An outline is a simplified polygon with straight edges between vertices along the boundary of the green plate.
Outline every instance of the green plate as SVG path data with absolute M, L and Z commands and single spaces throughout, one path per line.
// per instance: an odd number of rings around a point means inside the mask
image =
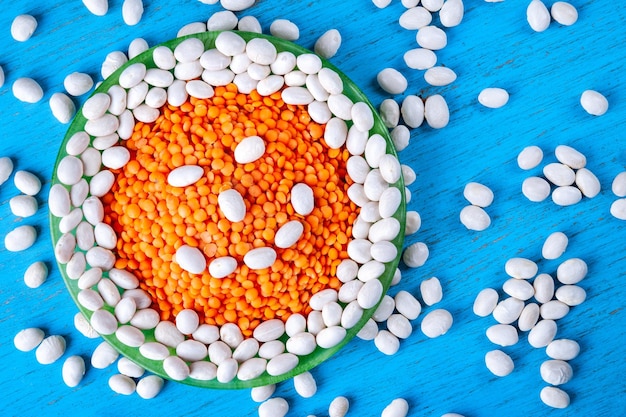
M 229 389 L 247 388 L 277 383 L 313 368 L 336 353 L 356 335 L 375 311 L 376 307 L 365 311 L 360 321 L 352 328 L 347 331 L 347 335 L 341 343 L 329 349 L 317 347 L 314 352 L 306 356 L 300 356 L 299 365 L 291 371 L 282 375 L 274 376 L 264 373 L 256 379 L 245 381 L 235 379 L 227 383 L 221 383 L 215 379 L 207 381 L 196 380 L 189 377 L 180 382 L 199 387 Z M 374 127 L 370 130 L 370 134 L 379 133 L 387 141 L 387 153 L 397 155 L 388 131 L 374 108 L 360 89 L 336 67 L 322 58 L 323 66 L 332 69 L 341 76 L 344 86 L 343 93 L 354 102 L 361 101 L 367 103 L 372 109 L 375 120 Z M 401 224 L 401 232 L 393 241 L 398 250 L 398 257 L 386 265 L 384 274 L 380 278 L 384 288 L 384 294 L 388 290 L 401 256 L 404 234 L 406 207 L 403 178 L 394 185 L 401 191 L 402 202 L 394 216 Z M 161 361 L 150 360 L 144 357 L 137 348 L 130 347 L 120 342 L 116 336 L 114 334 L 101 336 L 123 355 L 147 370 L 162 377 L 170 379 L 164 370 Z M 155 68 L 151 48 L 128 62 L 105 80 L 93 93 L 107 92 L 110 87 L 118 83 L 120 73 L 129 65 L 140 62 L 145 64 L 147 68 Z M 278 52 L 289 51 L 296 55 L 313 53 L 291 42 L 265 35 L 245 32 L 236 32 L 247 41 L 256 38 L 264 38 L 271 42 L 276 48 Z M 59 184 L 56 173 L 59 162 L 66 154 L 66 143 L 76 133 L 84 130 L 86 119 L 82 116 L 82 112 L 78 111 L 67 132 L 59 151 L 55 165 L 52 184 Z M 158 46 L 166 46 L 173 50 L 179 43 L 188 38 L 196 37 L 204 42 L 206 49 L 213 48 L 216 38 L 220 32 L 205 32 L 171 40 Z M 58 264 L 65 283 L 78 308 L 87 318 L 91 318 L 92 312 L 84 308 L 77 300 L 78 288 L 77 281 L 69 278 L 64 264 Z M 57 243 L 62 234 L 59 229 L 60 219 L 50 214 L 50 223 L 53 246 Z M 144 331 L 146 342 L 155 341 L 154 331 Z M 113 308 L 108 305 L 103 308 L 113 312 Z M 175 349 L 170 348 L 170 353 L 175 355 Z M 89 183 L 91 177 L 84 177 Z M 287 337 L 283 336 L 283 342 Z

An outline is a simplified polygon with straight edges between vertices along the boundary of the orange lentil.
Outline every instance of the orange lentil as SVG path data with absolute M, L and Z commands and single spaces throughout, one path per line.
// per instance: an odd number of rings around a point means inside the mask
M 136 123 L 133 135 L 123 143 L 131 152 L 131 162 L 115 172 L 116 181 L 110 192 L 101 199 L 105 204 L 105 218 L 118 233 L 116 266 L 133 272 L 152 299 L 163 320 L 172 320 L 184 308 L 194 308 L 206 324 L 236 323 L 247 338 L 263 320 L 279 317 L 284 321 L 293 313 L 308 314 L 312 309 L 307 305 L 311 295 L 325 288 L 338 288 L 342 284 L 335 276 L 337 265 L 347 257 L 347 244 L 358 209 L 348 198 L 347 190 L 351 183 L 345 167 L 350 152 L 328 148 L 323 140 L 324 126 L 313 122 L 304 107 L 283 104 L 280 92 L 264 98 L 254 91 L 247 95 L 238 93 L 234 84 L 215 88 L 215 96 L 210 99 L 190 99 L 179 107 L 165 105 L 154 123 Z M 293 247 L 277 250 L 277 261 L 268 269 L 256 271 L 247 269 L 242 257 L 254 247 L 271 246 L 277 230 L 288 221 L 300 218 L 304 222 L 304 234 Z M 212 278 L 208 271 L 195 275 L 184 271 L 172 259 L 176 251 L 183 243 L 200 248 L 209 262 L 216 256 L 234 256 L 239 263 L 235 272 L 224 279 Z M 221 191 L 232 187 L 242 194 L 248 207 L 244 221 L 232 223 L 224 218 L 218 208 L 216 195 Z M 235 164 L 233 151 L 243 137 L 259 134 L 266 143 L 266 154 L 257 161 L 243 165 Z M 290 189 L 300 181 L 312 187 L 317 201 L 315 210 L 308 217 L 295 214 L 290 202 Z M 167 185 L 167 175 L 173 168 L 194 163 L 204 168 L 205 176 L 195 184 L 182 188 Z

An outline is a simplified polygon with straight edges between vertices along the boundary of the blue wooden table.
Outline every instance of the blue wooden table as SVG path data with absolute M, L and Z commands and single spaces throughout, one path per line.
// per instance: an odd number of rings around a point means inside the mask
M 626 223 L 610 216 L 609 207 L 616 198 L 610 191 L 611 180 L 626 166 L 626 80 L 625 69 L 626 7 L 613 1 L 571 0 L 580 12 L 577 24 L 567 28 L 553 22 L 545 32 L 533 33 L 525 20 L 526 0 L 489 3 L 479 0 L 466 1 L 466 17 L 460 26 L 447 30 L 449 46 L 438 53 L 439 63 L 455 70 L 459 78 L 447 87 L 428 87 L 421 72 L 406 68 L 401 55 L 415 45 L 415 33 L 401 28 L 396 21 L 404 9 L 398 0 L 380 11 L 369 0 L 354 1 L 326 0 L 314 2 L 262 0 L 243 14 L 258 16 L 265 30 L 275 18 L 289 18 L 301 28 L 299 44 L 311 48 L 315 40 L 328 29 L 338 28 L 344 41 L 333 61 L 362 88 L 376 106 L 387 96 L 376 86 L 375 75 L 388 65 L 399 69 L 409 78 L 409 93 L 425 96 L 440 93 L 447 99 L 451 113 L 449 127 L 437 131 L 425 126 L 413 130 L 411 144 L 399 156 L 418 173 L 409 209 L 420 211 L 423 227 L 405 243 L 424 242 L 430 247 L 430 258 L 421 269 L 403 269 L 403 280 L 391 293 L 404 289 L 417 294 L 421 280 L 437 275 L 444 286 L 444 299 L 434 307 L 448 308 L 454 316 L 453 328 L 443 337 L 428 340 L 419 330 L 420 317 L 414 323 L 414 332 L 395 356 L 384 356 L 369 342 L 354 339 L 341 352 L 312 371 L 320 388 L 312 399 L 299 398 L 289 380 L 279 385 L 276 394 L 290 401 L 290 416 L 327 415 L 328 404 L 338 394 L 350 398 L 352 416 L 377 416 L 393 398 L 404 397 L 410 402 L 410 416 L 438 416 L 451 411 L 470 417 L 507 416 L 626 416 L 626 316 Z M 247 391 L 202 390 L 169 381 L 155 400 L 113 394 L 106 382 L 116 369 L 89 369 L 78 388 L 66 388 L 61 379 L 62 360 L 47 366 L 38 365 L 33 352 L 23 353 L 13 347 L 12 337 L 22 328 L 35 326 L 68 339 L 67 356 L 77 354 L 88 360 L 99 339 L 86 339 L 73 328 L 72 318 L 77 311 L 54 264 L 45 204 L 55 158 L 66 128 L 52 117 L 47 101 L 54 92 L 63 91 L 64 76 L 77 70 L 99 77 L 100 65 L 108 52 L 122 50 L 136 37 L 144 37 L 151 46 L 174 37 L 181 25 L 204 20 L 221 8 L 190 0 L 147 1 L 141 23 L 131 28 L 122 22 L 121 0 L 112 0 L 106 17 L 92 16 L 79 1 L 3 1 L 0 13 L 0 61 L 7 78 L 0 90 L 1 123 L 0 156 L 11 156 L 17 168 L 35 172 L 45 185 L 37 198 L 41 207 L 34 217 L 19 220 L 12 215 L 7 201 L 18 193 L 11 180 L 0 187 L 0 236 L 21 224 L 34 225 L 40 234 L 34 247 L 18 255 L 0 247 L 0 413 L 9 416 L 125 415 L 194 416 L 255 416 L 258 408 Z M 485 338 L 485 329 L 496 322 L 491 317 L 479 318 L 470 311 L 475 295 L 485 287 L 499 288 L 506 279 L 504 264 L 509 257 L 524 256 L 538 261 L 541 272 L 555 273 L 559 261 L 540 260 L 543 240 L 554 231 L 564 231 L 571 240 L 564 257 L 581 257 L 589 264 L 589 275 L 581 284 L 587 292 L 587 300 L 559 321 L 558 338 L 573 338 L 581 344 L 581 354 L 571 362 L 575 378 L 563 387 L 573 400 L 566 410 L 550 409 L 540 402 L 540 365 L 546 358 L 544 349 L 532 349 L 523 334 L 517 345 L 504 349 L 515 360 L 515 372 L 504 378 L 495 377 L 484 367 L 484 354 L 495 347 Z M 531 203 L 521 194 L 521 183 L 527 176 L 540 174 L 540 167 L 526 173 L 516 166 L 516 154 L 526 145 L 538 145 L 544 150 L 546 163 L 555 161 L 553 150 L 559 143 L 574 146 L 587 156 L 589 168 L 601 179 L 602 192 L 571 207 L 558 207 L 550 201 Z M 478 181 L 492 187 L 496 200 L 488 209 L 493 225 L 483 232 L 469 232 L 458 221 L 466 182 Z M 16 101 L 10 87 L 17 77 L 33 77 L 45 90 L 44 100 L 34 105 Z M 25 43 L 14 42 L 8 31 L 13 18 L 22 12 L 34 15 L 40 23 L 33 37 Z M 587 89 L 599 90 L 610 100 L 609 112 L 601 117 L 588 116 L 579 105 L 580 94 Z M 512 94 L 509 103 L 502 109 L 486 109 L 477 103 L 478 92 L 489 86 L 503 87 Z M 26 288 L 22 277 L 27 266 L 42 259 L 51 270 L 48 280 L 38 289 Z

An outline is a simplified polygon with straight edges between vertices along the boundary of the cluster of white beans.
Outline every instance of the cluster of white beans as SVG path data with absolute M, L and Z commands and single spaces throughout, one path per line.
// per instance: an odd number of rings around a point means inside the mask
M 489 227 L 491 223 L 491 219 L 489 215 L 484 209 L 492 204 L 494 197 L 493 191 L 485 185 L 477 182 L 469 182 L 464 188 L 463 194 L 465 198 L 470 204 L 464 207 L 460 213 L 460 221 L 468 230 L 481 231 Z
M 536 32 L 542 32 L 548 29 L 552 19 L 559 24 L 566 26 L 574 25 L 578 18 L 578 13 L 575 7 L 569 3 L 560 1 L 553 3 L 549 11 L 546 5 L 540 0 L 533 0 L 527 5 L 526 14 L 527 21 L 531 29 Z
M 569 206 L 580 202 L 583 197 L 593 198 L 599 194 L 601 190 L 600 181 L 594 173 L 586 167 L 588 159 L 581 152 L 567 145 L 558 145 L 555 150 L 555 155 L 557 162 L 547 164 L 542 168 L 543 177 L 537 176 L 532 176 L 525 179 L 522 184 L 522 192 L 527 199 L 533 202 L 541 202 L 551 195 L 553 202 L 560 206 Z M 543 160 L 543 151 L 537 146 L 532 145 L 524 148 L 518 155 L 517 160 L 518 166 L 524 170 L 531 170 L 540 165 Z M 553 190 L 551 184 L 555 186 Z
M 406 0 L 401 2 L 407 10 L 399 17 L 398 22 L 401 27 L 407 30 L 415 30 L 417 47 L 406 52 L 403 58 L 409 68 L 421 71 L 427 84 L 437 87 L 449 85 L 457 79 L 456 73 L 449 67 L 437 64 L 436 51 L 443 49 L 447 44 L 447 36 L 445 31 L 433 23 L 433 14 L 438 14 L 440 25 L 444 28 L 451 28 L 460 24 L 464 15 L 464 5 L 462 0 L 449 0 L 445 2 L 438 0 L 418 1 Z M 417 128 L 425 121 L 433 130 L 447 126 L 449 119 L 449 110 L 446 100 L 438 93 L 423 99 L 415 94 L 407 94 L 399 104 L 394 98 L 384 99 L 379 108 L 380 114 L 387 127 L 392 130 L 392 135 L 396 147 L 399 151 L 407 147 L 410 137 L 408 128 Z M 401 72 L 394 68 L 388 67 L 377 73 L 377 82 L 384 91 L 392 95 L 400 95 L 406 92 L 409 86 L 407 79 Z M 388 7 L 390 0 L 373 0 L 374 5 L 380 8 Z M 402 116 L 402 124 L 399 123 Z
M 402 194 L 393 184 L 401 179 L 402 169 L 396 157 L 386 152 L 386 143 L 382 136 L 370 132 L 374 123 L 373 112 L 364 102 L 353 103 L 343 93 L 343 83 L 339 75 L 329 68 L 322 68 L 322 61 L 317 55 L 280 52 L 267 40 L 258 37 L 247 42 L 235 32 L 225 31 L 216 36 L 215 47 L 206 51 L 204 42 L 194 37 L 186 38 L 172 50 L 164 46 L 156 47 L 152 54 L 156 67 L 148 69 L 143 63 L 132 63 L 119 74 L 119 85 L 112 86 L 107 93 L 96 93 L 85 102 L 81 114 L 87 119 L 84 130 L 70 137 L 66 146 L 67 155 L 59 161 L 55 172 L 59 183 L 52 186 L 49 195 L 50 213 L 60 219 L 59 230 L 62 234 L 55 246 L 56 258 L 79 288 L 76 300 L 91 313 L 90 324 L 100 335 L 115 335 L 120 342 L 139 351 L 146 359 L 162 361 L 164 371 L 174 380 L 195 379 L 229 382 L 235 378 L 244 381 L 256 378 L 265 372 L 275 376 L 287 373 L 298 365 L 300 356 L 309 354 L 317 347 L 330 348 L 340 343 L 366 310 L 374 307 L 383 295 L 382 277 L 386 264 L 397 257 L 397 249 L 392 242 L 401 231 L 399 222 L 394 216 L 402 201 Z M 352 155 L 347 162 L 347 170 L 354 183 L 348 190 L 349 197 L 360 209 L 347 250 L 350 259 L 343 261 L 336 270 L 344 291 L 327 289 L 313 295 L 309 303 L 313 310 L 307 317 L 294 313 L 286 323 L 278 319 L 263 322 L 255 330 L 252 338 L 244 340 L 238 325 L 228 323 L 220 327 L 200 323 L 196 311 L 186 309 L 177 314 L 175 323 L 160 320 L 158 312 L 151 308 L 151 299 L 131 272 L 114 268 L 117 237 L 112 227 L 103 222 L 104 208 L 100 199 L 112 188 L 115 178 L 110 170 L 122 168 L 130 159 L 130 152 L 118 141 L 130 138 L 136 119 L 149 124 L 157 119 L 164 104 L 182 105 L 188 97 L 211 98 L 214 88 L 234 81 L 241 93 L 248 93 L 255 89 L 262 95 L 270 95 L 282 89 L 282 98 L 287 104 L 306 105 L 313 120 L 326 124 L 325 141 L 332 148 L 346 147 Z M 218 195 L 218 204 L 224 216 L 236 222 L 246 214 L 243 199 L 235 190 Z M 204 256 L 195 248 L 183 245 L 176 253 L 176 261 L 184 269 L 193 273 L 203 272 L 207 266 Z M 242 164 L 264 154 L 265 145 L 260 137 L 243 139 L 235 151 L 235 159 Z M 269 246 L 251 250 L 242 260 L 252 269 L 271 267 L 276 258 L 276 251 Z M 170 172 L 167 180 L 171 185 L 183 187 L 196 182 L 203 171 L 194 166 L 186 166 Z M 307 185 L 297 184 L 292 191 L 291 200 L 296 212 L 309 213 L 313 208 L 312 191 Z M 232 273 L 237 266 L 232 258 L 211 261 L 207 269 L 218 278 Z M 287 247 L 296 242 L 302 233 L 301 226 L 278 230 L 276 246 Z M 153 329 L 156 342 L 146 341 L 143 330 Z
M 558 386 L 567 383 L 573 376 L 572 366 L 566 361 L 574 359 L 578 354 L 580 349 L 576 341 L 568 339 L 555 339 L 557 332 L 557 321 L 567 315 L 571 307 L 579 305 L 586 299 L 586 290 L 577 284 L 586 277 L 588 268 L 586 263 L 580 258 L 569 258 L 559 264 L 556 270 L 556 280 L 549 273 L 540 273 L 537 263 L 529 259 L 517 257 L 509 259 L 505 264 L 505 271 L 511 278 L 502 284 L 503 299 L 494 288 L 486 288 L 479 292 L 474 302 L 473 312 L 480 317 L 493 316 L 497 323 L 486 329 L 486 337 L 493 343 L 502 347 L 515 345 L 519 339 L 519 332 L 527 332 L 528 343 L 535 348 L 546 348 L 546 353 L 549 358 L 540 365 L 540 373 L 543 380 L 550 385 L 541 389 L 540 398 L 546 405 L 556 408 L 566 408 L 569 404 L 569 395 Z M 513 359 L 501 349 L 495 349 L 485 354 L 485 363 L 490 372 L 497 376 L 502 377 L 510 374 L 514 368 Z M 554 232 L 547 237 L 542 246 L 542 257 L 547 260 L 554 260 L 560 258 L 566 250 L 569 242 L 567 236 L 561 232 Z

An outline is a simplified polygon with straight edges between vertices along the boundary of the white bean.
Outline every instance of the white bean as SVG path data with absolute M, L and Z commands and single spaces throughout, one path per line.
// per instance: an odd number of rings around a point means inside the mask
M 482 184 L 475 182 L 469 182 L 465 187 L 463 193 L 464 197 L 473 205 L 481 207 L 488 207 L 493 201 L 494 195 L 490 188 Z
M 365 324 L 362 328 L 357 334 L 357 337 L 362 340 L 374 340 L 377 335 L 379 331 L 378 326 L 376 322 L 370 318 Z M 398 342 L 398 348 L 399 346 L 399 340 Z M 380 348 L 378 349 L 383 351 Z
M 425 71 L 424 76 L 425 81 L 429 84 L 433 86 L 444 86 L 448 85 L 452 83 L 456 80 L 457 76 L 453 70 L 448 67 L 440 66 L 433 66 Z
M 453 320 L 452 316 L 446 309 L 436 309 L 429 312 L 422 320 L 420 327 L 425 336 L 430 338 L 434 338 L 445 334 L 451 327 Z
M 39 84 L 32 78 L 23 77 L 15 80 L 12 87 L 12 91 L 15 97 L 19 100 L 23 102 L 30 103 L 35 103 L 39 101 L 43 98 L 43 90 Z
M 64 362 L 62 369 L 62 377 L 65 384 L 69 387 L 74 387 L 78 385 L 82 379 L 85 373 L 85 363 L 83 358 L 77 355 L 74 355 L 67 358 Z
M 279 397 L 275 397 L 267 400 L 260 405 L 258 411 L 260 417 L 284 417 L 287 413 L 289 409 L 289 405 L 285 399 Z
M 524 196 L 528 199 L 533 202 L 540 202 L 546 199 L 550 194 L 550 185 L 545 179 L 538 177 L 533 177 L 528 178 L 523 181 L 522 186 L 522 192 Z
M 239 222 L 243 220 L 246 214 L 246 207 L 243 198 L 239 192 L 234 189 L 228 189 L 219 193 L 218 198 L 218 205 L 224 216 L 231 222 Z
M 26 270 L 24 274 L 24 283 L 30 288 L 36 288 L 42 285 L 46 281 L 48 274 L 48 268 L 44 262 L 39 261 L 31 264 Z
M 377 77 L 377 81 L 380 87 L 386 92 L 390 94 L 401 94 L 406 90 L 408 86 L 408 82 L 406 78 L 397 70 L 392 68 L 385 68 L 378 73 Z
M 513 345 L 517 343 L 519 339 L 517 331 L 515 327 L 511 325 L 505 324 L 497 324 L 489 327 L 486 331 L 486 335 L 489 340 L 493 343 L 504 347 Z
M 566 165 L 561 163 L 552 163 L 545 166 L 543 170 L 544 175 L 549 181 L 558 186 L 568 186 L 573 184 L 575 180 L 575 173 L 573 169 Z
M 52 364 L 57 360 L 65 353 L 66 345 L 65 339 L 61 336 L 57 335 L 52 335 L 45 338 L 38 346 L 35 352 L 35 355 L 38 362 L 43 365 Z
M 478 231 L 482 231 L 488 228 L 491 224 L 491 220 L 487 212 L 483 208 L 473 205 L 468 205 L 463 208 L 460 213 L 460 220 L 463 225 L 469 230 Z
M 533 285 L 535 289 L 535 294 L 534 296 L 537 301 L 541 303 L 545 303 L 551 300 L 554 294 L 554 290 L 555 286 L 553 278 L 548 274 L 542 273 L 537 276 L 533 281 Z
M 613 202 L 610 207 L 610 211 L 611 215 L 618 219 L 622 220 L 626 220 L 626 198 L 622 198 Z
M 330 29 L 317 39 L 314 45 L 314 50 L 316 54 L 324 58 L 329 59 L 335 56 L 341 45 L 342 40 L 340 32 L 336 29 Z
M 236 259 L 228 256 L 225 256 L 214 259 L 209 265 L 209 272 L 212 277 L 219 279 L 223 278 L 229 275 L 235 271 L 237 267 L 237 263 Z
M 546 348 L 546 353 L 550 358 L 560 360 L 566 361 L 571 360 L 578 356 L 580 350 L 580 346 L 576 341 L 568 339 L 557 339 L 549 343 Z
M 508 92 L 504 89 L 496 87 L 490 87 L 484 89 L 479 93 L 478 98 L 478 102 L 482 105 L 486 107 L 495 109 L 502 107 L 508 103 L 509 97 Z
M 269 247 L 258 247 L 247 252 L 244 256 L 243 260 L 247 267 L 254 270 L 263 269 L 271 267 L 274 263 L 276 259 L 277 255 L 275 250 Z
M 543 151 L 537 146 L 533 145 L 525 147 L 518 155 L 517 158 L 517 162 L 519 167 L 524 170 L 529 170 L 539 165 L 543 159 Z
M 428 25 L 432 22 L 432 14 L 428 10 L 423 7 L 417 6 L 419 7 L 413 7 L 408 9 L 400 15 L 399 21 L 399 25 L 403 28 L 409 30 L 416 30 Z
M 626 197 L 626 171 L 618 173 L 613 180 L 611 189 L 614 194 L 618 197 Z
M 540 314 L 540 307 L 535 303 L 528 303 L 524 308 L 521 313 L 518 319 L 518 329 L 521 331 L 528 331 L 532 329 L 538 321 Z
M 429 254 L 429 250 L 426 244 L 422 242 L 418 242 L 409 246 L 404 250 L 402 259 L 407 266 L 413 268 L 419 267 L 423 265 L 428 258 Z
M 429 126 L 434 129 L 439 129 L 445 127 L 449 122 L 449 109 L 446 101 L 443 96 L 436 94 L 431 96 L 430 96 L 425 100 L 424 107 L 424 117 Z
M 114 363 L 119 357 L 119 353 L 106 341 L 102 341 L 94 350 L 91 356 L 91 360 L 90 362 L 93 367 L 97 369 L 104 369 Z
M 189 272 L 193 274 L 199 274 L 203 272 L 206 268 L 206 259 L 201 251 L 197 248 L 186 245 L 182 245 L 177 249 L 175 257 L 176 261 L 180 266 L 184 270 Z
M 415 95 L 407 95 L 402 102 L 401 109 L 401 114 L 404 122 L 408 127 L 412 128 L 416 128 L 420 126 L 424 122 L 425 108 L 424 101 L 419 97 Z
M 509 375 L 513 371 L 514 367 L 513 361 L 509 355 L 500 350 L 493 350 L 486 353 L 485 358 L 485 362 L 486 366 L 490 372 L 497 376 L 502 377 Z
M 31 38 L 36 29 L 38 24 L 36 19 L 32 16 L 27 14 L 23 14 L 15 17 L 12 22 L 10 30 L 13 39 L 20 42 L 24 42 Z
M 533 261 L 526 258 L 516 257 L 514 258 L 510 258 L 505 264 L 505 272 L 513 278 L 520 279 L 528 279 L 532 278 L 537 274 L 538 268 L 537 264 Z
M 19 252 L 25 250 L 29 248 L 34 244 L 37 237 L 37 233 L 36 229 L 32 226 L 26 225 L 22 225 L 16 227 L 8 233 L 5 237 L 4 241 L 5 247 L 8 251 L 13 252 Z
M 238 20 L 237 16 L 233 12 L 229 10 L 225 10 L 223 11 L 217 12 L 211 15 L 207 21 L 207 31 L 219 31 L 232 30 L 237 26 Z
M 563 284 L 576 284 L 582 280 L 587 275 L 588 269 L 587 264 L 582 259 L 578 258 L 572 258 L 565 261 L 558 266 L 557 271 L 557 280 Z
M 156 375 L 150 375 L 140 379 L 137 383 L 136 387 L 136 391 L 139 396 L 144 399 L 151 399 L 157 396 L 160 392 L 164 384 L 164 379 Z
M 543 319 L 553 320 L 557 320 L 563 318 L 569 311 L 569 306 L 566 304 L 558 300 L 551 300 L 546 303 L 542 304 L 540 308 L 540 314 Z
M 474 301 L 473 306 L 473 313 L 481 317 L 485 317 L 492 313 L 494 309 L 498 303 L 498 295 L 497 291 L 491 288 L 485 288 L 479 292 Z
M 26 218 L 32 216 L 37 212 L 38 208 L 38 203 L 36 199 L 32 196 L 28 195 L 17 195 L 19 196 L 12 197 L 9 201 L 10 208 L 12 213 L 17 217 Z M 54 214 L 51 209 L 51 213 Z
M 568 244 L 568 238 L 564 233 L 560 232 L 553 232 L 544 242 L 542 249 L 542 256 L 546 259 L 557 259 L 564 253 L 567 248 Z
M 18 332 L 15 336 L 13 341 L 16 348 L 22 352 L 26 352 L 30 351 L 34 349 L 41 343 L 45 336 L 45 334 L 42 329 L 36 328 L 27 328 Z
M 276 376 L 284 374 L 290 371 L 298 365 L 299 361 L 299 357 L 290 353 L 282 353 L 269 360 L 267 364 L 267 372 L 269 375 Z
M 140 21 L 144 11 L 143 0 L 124 0 L 122 7 L 122 16 L 123 20 L 127 25 L 132 26 L 136 25 Z
M 578 18 L 578 13 L 575 7 L 569 3 L 561 1 L 556 1 L 558 2 L 553 3 L 550 10 L 552 18 L 558 23 L 565 26 L 569 26 L 574 24 Z
M 420 292 L 423 300 L 426 305 L 430 306 L 437 303 L 442 300 L 443 294 L 442 287 L 440 282 L 437 277 L 432 277 L 432 278 L 425 280 L 420 283 Z
M 520 300 L 525 301 L 531 298 L 534 294 L 534 288 L 531 283 L 525 280 L 513 278 L 511 278 L 504 282 L 503 287 L 503 291 L 507 294 Z
M 502 324 L 510 324 L 518 319 L 524 307 L 524 302 L 518 299 L 513 297 L 509 297 L 499 302 L 494 309 L 492 313 L 493 316 L 496 321 Z
M 592 198 L 599 194 L 601 189 L 601 185 L 599 179 L 591 171 L 586 168 L 581 168 L 576 171 L 575 179 L 575 183 L 585 197 Z
M 543 388 L 540 392 L 540 397 L 543 403 L 551 407 L 560 409 L 567 408 L 570 403 L 570 397 L 566 392 L 559 388 L 551 386 Z
M 600 116 L 604 114 L 608 111 L 609 105 L 608 101 L 605 96 L 598 92 L 593 90 L 585 90 L 581 95 L 580 99 L 580 103 L 584 110 L 591 115 Z
M 66 95 L 62 93 L 57 92 L 52 95 L 49 100 L 49 105 L 53 115 L 59 122 L 65 124 L 69 122 L 75 114 L 76 108 L 72 100 Z
M 545 319 L 539 321 L 530 331 L 528 335 L 528 341 L 531 346 L 537 348 L 545 347 L 553 340 L 557 330 L 557 323 L 553 320 Z
M 386 355 L 393 355 L 398 352 L 400 342 L 397 336 L 396 336 L 388 330 L 381 330 L 374 336 L 374 343 L 377 349 L 382 353 Z
M 421 226 L 421 217 L 417 211 L 407 211 L 406 217 L 406 221 L 405 234 L 409 235 L 413 234 L 419 230 Z
M 532 0 L 527 7 L 526 14 L 527 19 L 528 23 L 532 30 L 536 32 L 542 32 L 548 28 L 550 21 L 550 14 L 547 8 L 543 2 L 539 0 Z
M 441 29 L 437 27 L 432 25 L 422 27 L 417 31 L 416 40 L 419 46 L 431 50 L 439 50 L 444 48 L 447 44 L 447 36 L 445 32 Z
M 406 291 L 402 290 L 396 294 L 394 298 L 395 302 L 395 306 L 398 312 L 403 315 L 410 320 L 415 320 L 419 315 L 421 311 L 421 305 L 417 299 L 413 295 Z

